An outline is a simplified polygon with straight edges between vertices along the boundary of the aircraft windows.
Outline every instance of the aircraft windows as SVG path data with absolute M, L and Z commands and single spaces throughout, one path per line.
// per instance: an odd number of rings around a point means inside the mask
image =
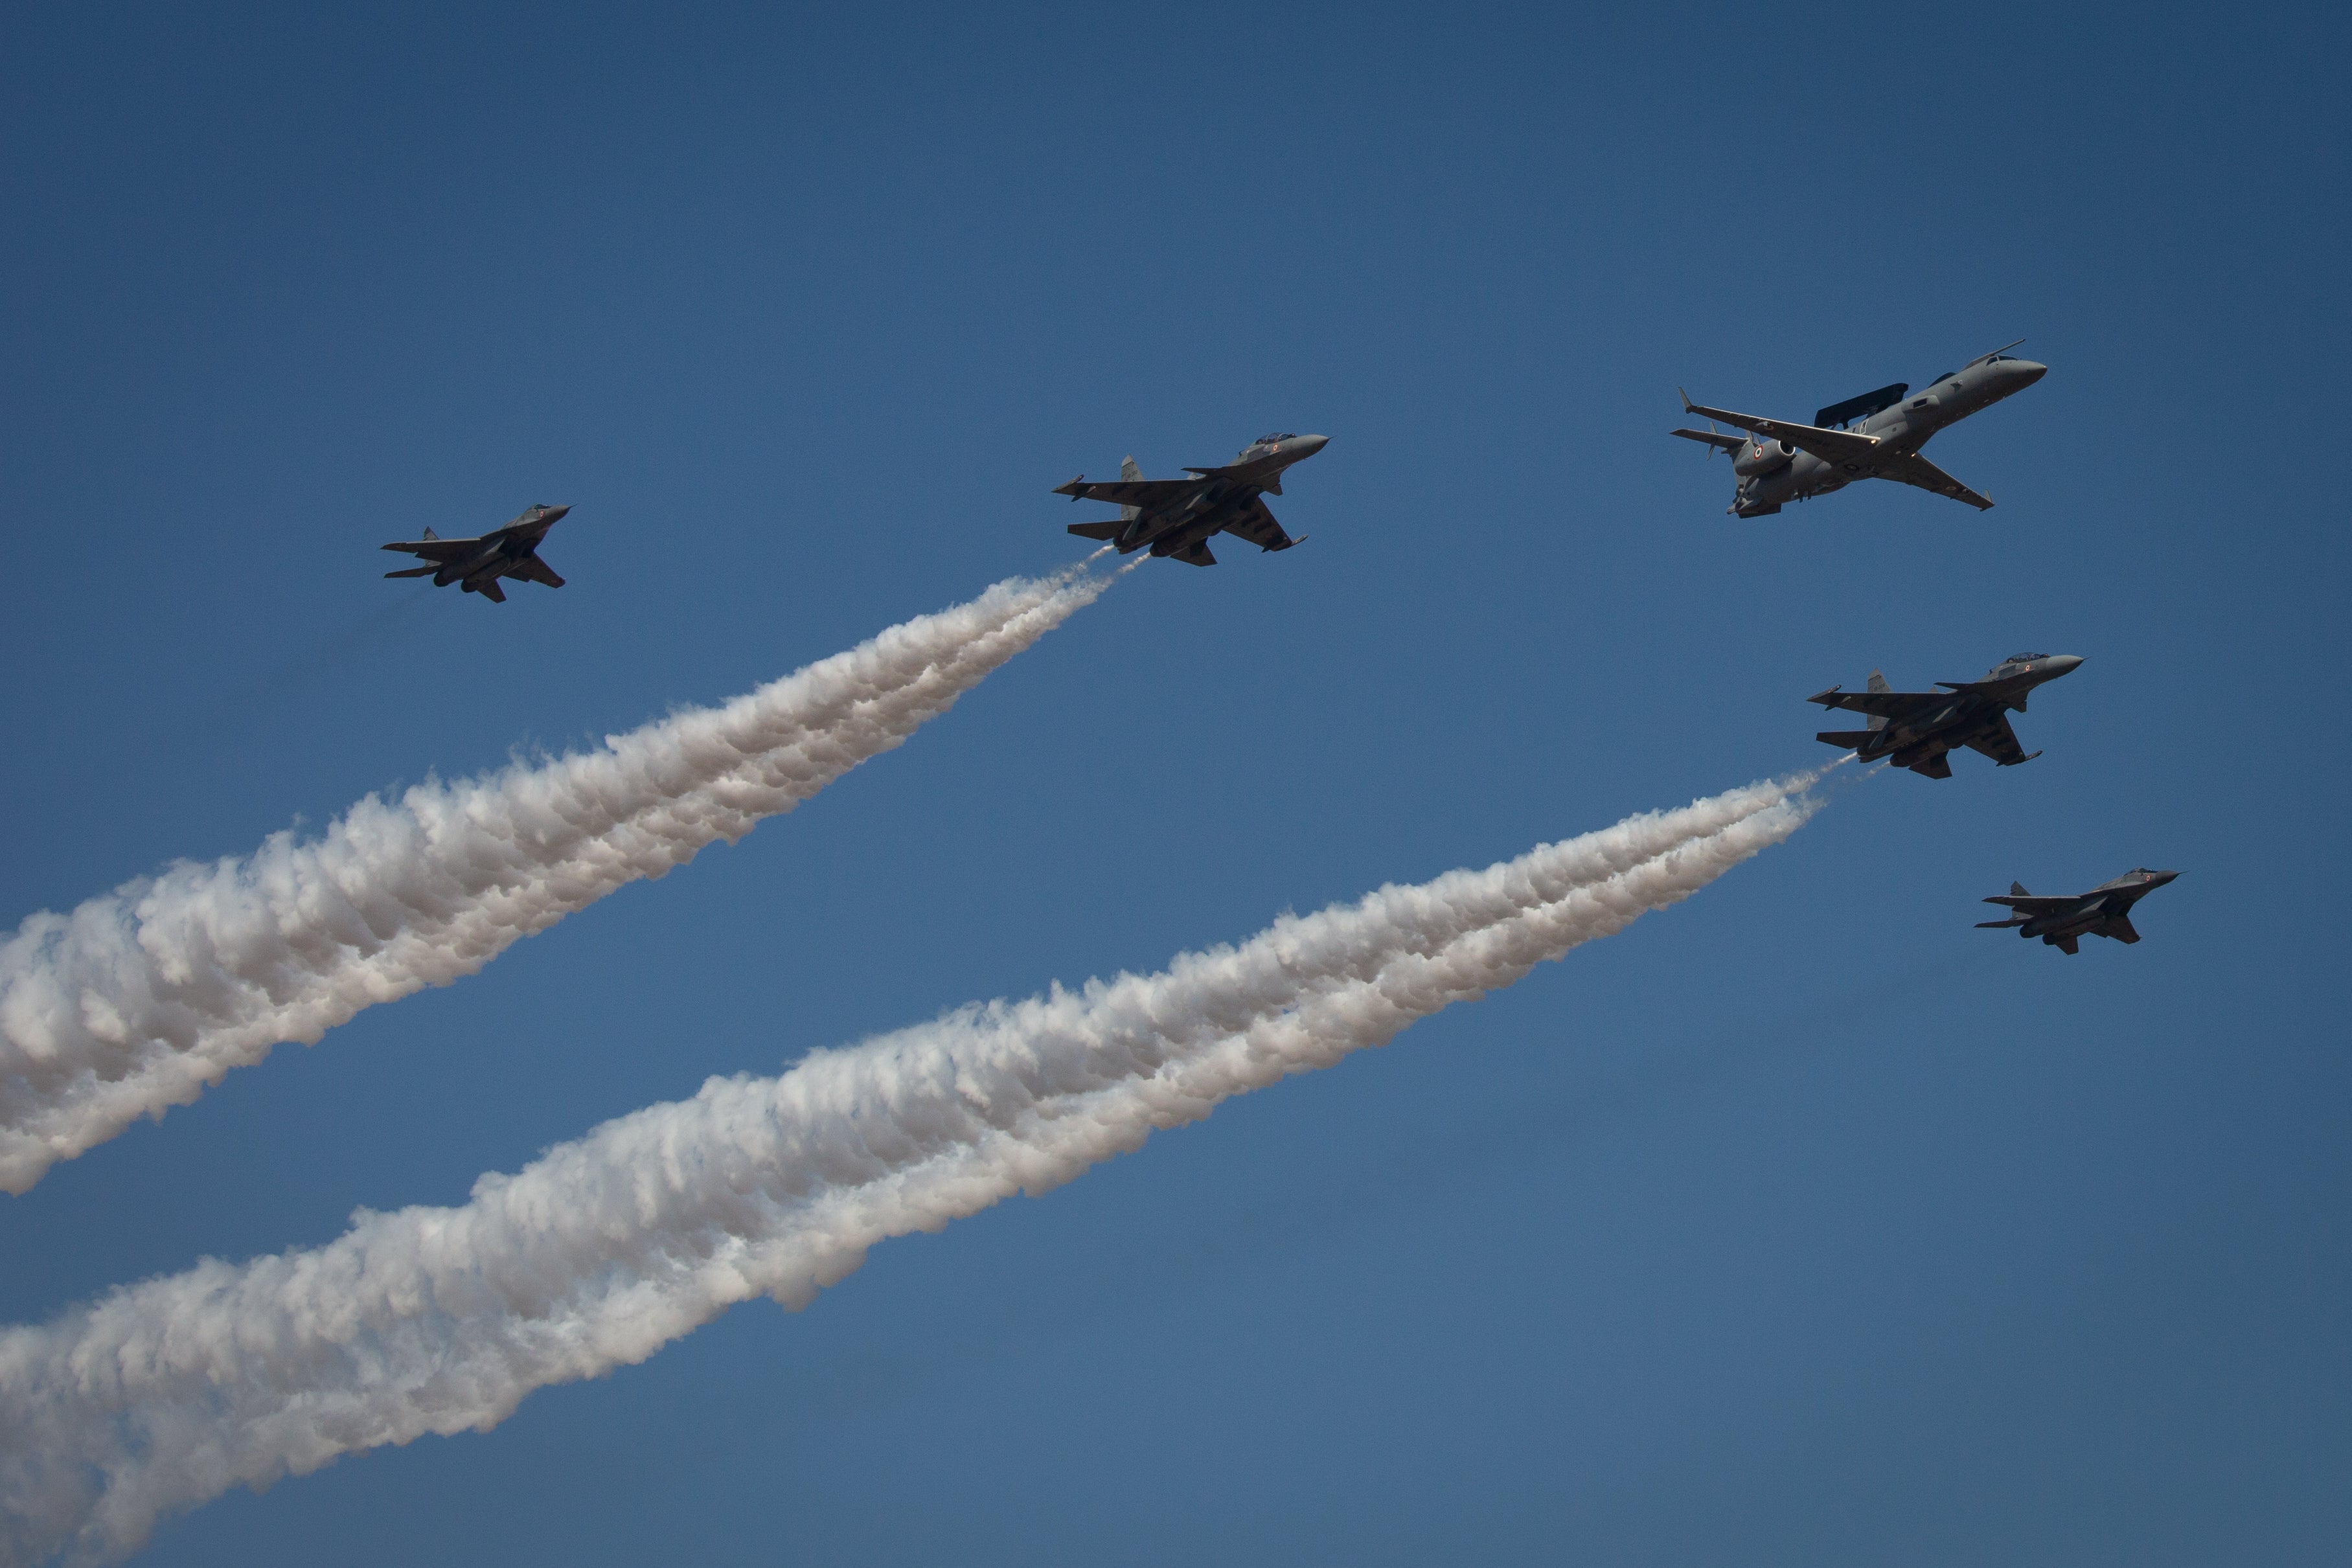
M 1945 372 L 1935 379 L 1929 385 L 1940 384 L 1941 381 L 1955 379 L 1958 372 Z
M 2012 654 L 2008 662 L 2013 664 L 2022 664 L 2041 661 L 2048 657 L 2046 653 L 2028 652 Z

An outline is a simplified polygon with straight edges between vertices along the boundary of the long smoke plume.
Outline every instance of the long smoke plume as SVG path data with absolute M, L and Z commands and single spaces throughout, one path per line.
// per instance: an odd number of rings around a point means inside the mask
M 716 840 L 736 841 L 763 818 L 792 810 L 857 764 L 898 746 L 998 666 L 1102 593 L 1108 582 L 1078 565 L 1041 580 L 1009 579 L 967 603 L 913 620 L 717 708 L 688 711 L 607 740 L 600 750 L 509 768 L 456 784 L 429 780 L 390 802 L 370 795 L 313 841 L 280 832 L 248 857 L 179 864 L 63 914 L 37 913 L 0 946 L 0 1189 L 23 1194 L 56 1161 L 78 1155 L 144 1116 L 192 1101 L 231 1069 L 260 1062 L 278 1041 L 313 1042 L 362 1009 L 475 972 L 512 944 L 633 881 L 664 874 Z
M 762 1294 L 795 1309 L 856 1269 L 875 1242 L 972 1214 L 1017 1191 L 1042 1192 L 1235 1095 L 1387 1041 L 1413 1020 L 1521 977 L 1537 964 L 1683 897 L 1798 828 L 1816 808 L 1811 774 L 1749 787 L 1417 886 L 1384 888 L 1355 904 L 1284 919 L 1244 945 L 1181 956 L 1166 971 L 966 1009 L 849 1049 L 814 1052 L 780 1077 L 711 1079 L 696 1097 L 620 1117 L 511 1175 L 485 1175 L 464 1207 L 360 1213 L 337 1242 L 233 1266 L 216 1261 L 120 1291 L 45 1325 L 0 1332 L 0 1545 L 15 1562 L 67 1550 L 99 1557 L 134 1550 L 162 1513 L 383 1444 L 497 1425 L 532 1390 L 633 1364 L 737 1302 Z

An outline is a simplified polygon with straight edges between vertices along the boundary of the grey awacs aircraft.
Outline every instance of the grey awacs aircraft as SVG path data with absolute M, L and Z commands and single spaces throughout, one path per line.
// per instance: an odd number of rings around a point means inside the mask
M 2054 896 L 2031 896 L 2021 883 L 2013 883 L 2010 895 L 1990 897 L 1983 902 L 2004 905 L 2013 911 L 2010 919 L 1979 924 L 1980 928 L 2019 927 L 2022 938 L 2037 937 L 2070 955 L 2076 954 L 2081 936 L 2093 934 L 2132 945 L 2141 939 L 2128 916 L 2137 901 L 2177 878 L 2178 872 L 2138 868 L 2083 894 Z
M 1262 436 L 1242 450 L 1232 464 L 1217 467 L 1187 467 L 1188 479 L 1145 479 L 1131 455 L 1123 461 L 1119 481 L 1089 483 L 1080 475 L 1052 493 L 1118 504 L 1118 517 L 1068 526 L 1070 534 L 1114 543 L 1121 554 L 1147 548 L 1150 554 L 1203 567 L 1216 564 L 1206 540 L 1222 530 L 1271 551 L 1286 549 L 1303 540 L 1288 537 L 1263 501 L 1264 494 L 1281 495 L 1283 471 L 1322 450 L 1328 439 L 1323 435 L 1277 433 Z
M 386 578 L 432 577 L 436 587 L 457 582 L 463 591 L 480 594 L 494 602 L 504 602 L 506 595 L 498 583 L 501 577 L 538 582 L 557 589 L 566 581 L 535 554 L 547 530 L 568 513 L 569 507 L 534 504 L 508 526 L 475 538 L 441 539 L 428 527 L 420 541 L 385 543 L 381 549 L 419 556 L 428 563 L 422 566 L 385 573 Z
M 2003 766 L 2018 765 L 2042 754 L 2024 754 L 2006 717 L 2007 711 L 2026 712 L 2029 694 L 2035 686 L 2070 673 L 2084 662 L 2078 656 L 2022 653 L 2011 655 L 1975 683 L 1937 683 L 1943 690 L 1927 693 L 1895 693 L 1879 671 L 1873 670 L 1864 692 L 1849 694 L 1834 686 L 1806 699 L 1818 705 L 1870 715 L 1866 729 L 1819 733 L 1818 740 L 1855 752 L 1864 764 L 1884 758 L 1932 779 L 1950 778 L 1949 750 L 1965 745 Z
M 1936 433 L 2041 380 L 2048 367 L 2005 352 L 1995 350 L 1938 378 L 1916 397 L 1906 383 L 1895 383 L 1819 410 L 1811 424 L 1764 418 L 1693 403 L 1683 394 L 1685 412 L 1745 430 L 1747 436 L 1679 427 L 1671 433 L 1728 453 L 1738 482 L 1731 513 L 1743 518 L 1772 515 L 1786 503 L 1833 492 L 1860 478 L 1889 478 L 1988 510 L 1993 503 L 1924 458 L 1919 450 Z

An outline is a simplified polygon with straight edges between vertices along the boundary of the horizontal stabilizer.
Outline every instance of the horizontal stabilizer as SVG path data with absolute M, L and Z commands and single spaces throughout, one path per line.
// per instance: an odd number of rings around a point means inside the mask
M 1747 444 L 1744 436 L 1717 432 L 1703 432 L 1686 428 L 1675 428 L 1670 434 L 1705 444 L 1727 453 L 1736 454 Z
M 1092 539 L 1107 541 L 1116 539 L 1124 528 L 1124 523 L 1115 518 L 1099 521 L 1069 525 L 1067 530 L 1070 534 Z
M 410 569 L 391 571 L 383 574 L 387 579 L 421 577 L 432 575 L 440 569 L 435 564 L 429 564 Z
M 1996 921 L 1977 923 L 1979 928 L 2006 928 L 2025 925 L 2030 916 L 2017 915 L 2008 919 Z

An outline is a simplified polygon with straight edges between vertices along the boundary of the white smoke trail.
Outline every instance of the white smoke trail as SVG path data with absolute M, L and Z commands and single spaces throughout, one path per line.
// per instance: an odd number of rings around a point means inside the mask
M 1815 808 L 1807 776 L 1751 787 L 1415 887 L 1387 887 L 1355 904 L 1284 920 L 1243 946 L 1181 956 L 1163 973 L 972 1009 L 846 1050 L 815 1052 L 779 1078 L 711 1080 L 695 1098 L 618 1118 L 511 1176 L 485 1176 L 464 1207 L 360 1214 L 336 1243 L 233 1266 L 216 1261 L 121 1291 L 46 1325 L 0 1332 L 0 1546 L 16 1562 L 67 1549 L 100 1556 L 135 1549 L 161 1513 L 383 1444 L 496 1425 L 531 1391 L 637 1362 L 737 1302 L 763 1293 L 793 1309 L 856 1269 L 875 1242 L 976 1212 L 1017 1190 L 1043 1191 L 1234 1095 L 1387 1040 L 1414 1019 L 1518 978 L 1536 964 L 1682 897 L 1799 827 Z
M 915 619 L 717 708 L 688 711 L 608 740 L 602 748 L 448 784 L 431 779 L 390 802 L 370 795 L 313 841 L 280 832 L 247 858 L 179 864 L 63 914 L 33 915 L 0 948 L 0 1188 L 22 1194 L 56 1161 L 78 1155 L 138 1119 L 194 1100 L 232 1068 L 257 1063 L 281 1040 L 310 1043 L 364 1008 L 475 972 L 507 947 L 635 879 L 661 876 L 716 840 L 737 841 L 762 818 L 789 810 L 861 762 L 898 746 L 998 666 L 1099 595 L 1108 584 L 1080 565 L 1040 580 L 1007 580 L 966 604 Z

